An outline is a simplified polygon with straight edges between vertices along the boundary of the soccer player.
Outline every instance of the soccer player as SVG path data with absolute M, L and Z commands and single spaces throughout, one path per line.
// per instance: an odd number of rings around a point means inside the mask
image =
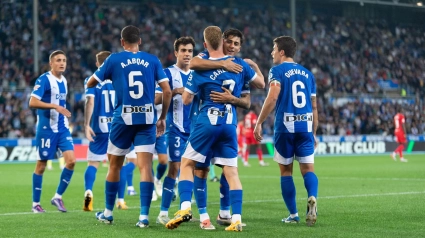
M 191 74 L 189 67 L 190 60 L 193 58 L 193 50 L 195 46 L 195 42 L 192 37 L 184 36 L 186 37 L 181 37 L 174 42 L 174 53 L 177 59 L 175 64 L 169 67 L 164 70 L 169 80 L 170 87 L 172 91 L 172 102 L 167 115 L 167 141 L 169 156 L 169 168 L 168 173 L 164 180 L 163 186 L 160 212 L 157 218 L 156 223 L 165 225 L 170 220 L 168 216 L 168 211 L 174 195 L 174 188 L 178 174 L 181 160 L 184 149 L 190 133 L 190 105 L 183 105 L 182 94 L 185 86 Z
M 58 149 L 62 152 L 66 162 L 65 168 L 62 171 L 60 178 L 59 185 L 55 194 L 50 203 L 58 208 L 62 213 L 67 211 L 62 200 L 62 196 L 70 182 L 74 171 L 75 161 L 73 142 L 68 126 L 68 118 L 72 115 L 66 108 L 66 99 L 68 90 L 67 85 L 67 81 L 63 74 L 66 69 L 67 61 L 64 51 L 56 50 L 51 53 L 49 57 L 49 62 L 51 70 L 41 75 L 36 81 L 29 103 L 30 108 L 36 108 L 38 117 L 36 136 L 36 146 L 38 158 L 33 176 L 33 182 L 32 186 L 33 192 L 33 198 L 32 211 L 35 213 L 42 213 L 46 211 L 41 207 L 40 202 L 42 187 L 42 180 L 47 161 L 53 159 Z
M 403 162 L 408 162 L 408 160 L 403 157 L 403 151 L 405 147 L 406 142 L 407 142 L 406 138 L 406 134 L 405 117 L 402 110 L 402 107 L 400 106 L 397 111 L 398 113 L 394 116 L 395 132 L 394 134 L 396 138 L 396 142 L 398 143 L 398 146 L 392 154 L 391 156 L 395 162 L 397 159 L 396 154 L 398 153 L 400 157 L 400 161 Z
M 256 150 L 258 157 L 260 166 L 268 166 L 269 164 L 264 162 L 263 158 L 263 154 L 262 150 L 261 145 L 254 137 L 253 131 L 257 120 L 257 116 L 255 108 L 253 108 L 245 115 L 244 120 L 244 125 L 245 147 L 245 151 L 242 153 L 244 166 L 250 167 L 249 166 L 251 165 L 248 163 L 248 158 L 250 153 L 250 149 L 251 145 L 255 145 L 256 146 Z
M 195 171 L 194 184 L 195 188 L 194 190 L 195 198 L 199 208 L 199 211 L 202 217 L 201 221 L 209 221 L 209 216 L 206 211 L 206 184 L 205 180 L 208 173 L 214 171 L 214 166 L 209 172 L 209 164 L 196 163 Z M 210 96 L 213 101 L 219 103 L 228 103 L 241 108 L 249 109 L 251 104 L 250 97 L 250 84 L 244 84 L 240 98 L 235 97 L 228 89 L 222 88 L 225 92 L 212 92 Z M 227 226 L 231 224 L 229 186 L 223 173 L 222 172 L 220 180 L 220 209 L 219 214 L 217 217 L 217 224 Z M 230 56 L 234 56 L 239 53 L 244 40 L 243 34 L 239 30 L 230 28 L 223 33 L 223 53 Z M 196 70 L 218 69 L 223 67 L 221 62 L 226 62 L 233 57 L 222 61 L 206 60 L 210 57 L 208 51 L 204 51 L 192 60 L 190 67 Z M 258 76 L 250 83 L 259 88 L 264 88 L 264 78 L 259 68 L 256 63 L 249 59 L 244 59 L 254 70 Z M 199 97 L 195 95 L 192 105 L 192 110 L 191 114 L 192 120 L 192 124 L 195 124 L 199 110 Z M 242 71 L 242 68 L 234 67 L 227 70 L 237 73 Z M 208 222 L 201 222 L 201 228 L 209 227 Z M 207 156 L 207 161 L 211 160 Z M 208 156 L 212 156 L 211 152 Z M 236 66 L 241 66 L 237 63 Z
M 275 151 L 274 160 L 279 164 L 281 175 L 281 185 L 282 197 L 291 215 L 281 221 L 285 223 L 297 223 L 300 221 L 296 205 L 296 193 L 292 175 L 293 171 L 293 163 L 294 159 L 298 161 L 308 195 L 307 204 L 307 212 L 306 221 L 308 226 L 315 224 L 317 216 L 317 206 L 318 180 L 314 170 L 314 150 L 317 145 L 316 132 L 318 125 L 318 115 L 316 101 L 316 89 L 315 80 L 313 74 L 302 66 L 293 61 L 296 50 L 296 41 L 292 38 L 288 36 L 281 36 L 273 39 L 274 47 L 271 53 L 275 66 L 270 69 L 269 76 L 269 82 L 270 88 L 256 124 L 254 131 L 254 135 L 257 141 L 261 142 L 262 138 L 262 124 L 270 113 L 276 108 L 275 112 L 274 135 Z
M 242 160 L 243 158 L 243 154 L 246 150 L 245 148 L 246 146 L 245 142 L 244 127 L 244 121 L 240 121 L 239 123 L 238 121 L 237 128 L 238 146 L 238 156 L 240 156 Z
M 116 102 L 107 151 L 110 164 L 105 185 L 105 195 L 106 210 L 96 213 L 96 218 L 100 221 L 110 224 L 113 222 L 113 210 L 120 179 L 120 171 L 123 165 L 124 157 L 130 150 L 132 144 L 134 144 L 140 176 L 140 193 L 141 209 L 139 219 L 136 226 L 144 228 L 149 226 L 148 216 L 154 187 L 152 172 L 152 160 L 156 139 L 155 134 L 160 137 L 165 131 L 165 118 L 171 97 L 171 91 L 169 87 L 168 80 L 157 57 L 138 50 L 141 43 L 140 31 L 137 27 L 129 25 L 123 28 L 121 32 L 121 41 L 124 51 L 112 54 L 106 59 L 104 63 L 93 75 L 87 83 L 87 87 L 93 87 L 107 78 L 111 78 L 116 92 Z M 155 86 L 157 82 L 163 91 L 163 112 L 158 120 L 154 108 Z
M 242 186 L 239 179 L 237 167 L 236 115 L 234 115 L 235 108 L 230 104 L 214 103 L 210 96 L 212 91 L 223 92 L 222 87 L 227 87 L 234 96 L 239 97 L 242 90 L 242 86 L 248 83 L 245 79 L 245 74 L 250 74 L 254 79 L 255 73 L 242 59 L 235 59 L 237 63 L 243 66 L 243 73 L 237 74 L 228 72 L 222 69 L 202 71 L 196 71 L 192 73 L 193 78 L 189 78 L 184 92 L 182 96 L 184 104 L 186 105 L 191 103 L 195 94 L 199 93 L 202 101 L 200 112 L 182 158 L 179 187 L 181 205 L 180 209 L 175 215 L 165 226 L 169 229 L 175 229 L 183 222 L 189 221 L 192 217 L 191 204 L 192 191 L 194 187 L 194 169 L 197 162 L 209 164 L 209 161 L 205 161 L 209 151 L 214 151 L 213 163 L 223 166 L 223 170 L 230 187 L 230 194 L 233 213 L 232 220 L 232 224 L 225 230 L 232 231 L 242 231 L 241 221 L 242 205 Z M 211 25 L 204 30 L 205 43 L 204 43 L 211 57 L 221 60 L 226 59 L 223 50 L 223 42 L 220 28 Z
M 88 165 L 86 169 L 84 178 L 85 182 L 85 189 L 83 211 L 93 211 L 93 186 L 96 176 L 97 170 L 101 161 L 102 161 L 106 158 L 108 138 L 112 120 L 115 97 L 115 91 L 110 80 L 106 80 L 96 86 L 97 87 L 89 88 L 85 87 L 86 100 L 84 114 L 84 125 L 86 138 L 89 140 L 89 144 L 87 154 Z M 107 51 L 100 51 L 96 56 L 96 65 L 98 69 L 112 52 Z M 85 79 L 85 86 L 89 78 L 89 77 Z

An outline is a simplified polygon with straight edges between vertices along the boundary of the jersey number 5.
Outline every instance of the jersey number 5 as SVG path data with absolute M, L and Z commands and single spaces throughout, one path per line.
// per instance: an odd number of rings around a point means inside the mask
M 143 83 L 140 81 L 135 81 L 134 78 L 136 76 L 141 76 L 143 75 L 141 71 L 131 71 L 129 74 L 128 78 L 129 80 L 129 87 L 138 87 L 138 92 L 136 95 L 135 91 L 129 91 L 130 96 L 135 99 L 140 99 L 143 95 Z
M 306 100 L 305 93 L 301 91 L 298 91 L 298 87 L 299 85 L 301 89 L 305 89 L 305 86 L 303 82 L 299 81 L 295 81 L 292 85 L 292 98 L 294 106 L 298 108 L 303 108 L 306 104 Z M 300 99 L 301 102 L 297 101 Z

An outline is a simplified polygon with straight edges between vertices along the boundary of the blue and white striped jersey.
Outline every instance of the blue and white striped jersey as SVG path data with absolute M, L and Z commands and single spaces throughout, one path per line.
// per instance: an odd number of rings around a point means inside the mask
M 100 83 L 107 79 L 112 79 L 112 83 L 116 93 L 115 106 L 113 121 L 115 123 L 130 125 L 143 124 L 155 124 L 157 120 L 156 111 L 154 107 L 155 88 L 156 84 L 164 81 L 168 81 L 161 64 L 156 56 L 140 51 L 135 53 L 127 51 L 118 53 L 114 53 L 110 55 L 93 75 Z
M 66 78 L 62 75 L 60 79 L 55 76 L 49 71 L 43 74 L 36 80 L 35 85 L 33 91 L 31 95 L 32 96 L 46 103 L 50 103 L 62 106 L 62 107 L 66 108 L 67 86 L 67 82 Z M 55 133 L 60 132 L 64 130 L 68 130 L 69 126 L 68 119 L 54 109 L 37 109 L 37 131 L 44 131 L 49 130 Z
M 94 106 L 90 124 L 91 127 L 96 134 L 101 133 L 109 133 L 113 116 L 114 107 L 113 103 L 115 102 L 115 91 L 112 85 L 112 80 L 106 80 L 100 83 L 95 87 L 89 88 L 88 89 L 86 85 L 90 77 L 86 78 L 84 83 L 85 87 L 85 93 L 86 97 L 94 97 Z
M 276 103 L 275 116 L 274 131 L 278 133 L 289 133 L 312 132 L 313 114 L 311 99 L 312 96 L 316 96 L 316 88 L 315 79 L 312 73 L 299 64 L 292 62 L 283 62 L 282 64 L 272 67 L 269 73 L 269 83 L 277 82 L 281 84 L 281 90 L 278 99 Z
M 190 127 L 191 123 L 190 116 L 191 105 L 184 105 L 182 99 L 182 95 L 178 94 L 173 97 L 167 115 L 167 131 L 176 128 L 181 132 L 186 133 L 190 133 Z M 171 90 L 178 88 L 181 88 L 185 86 L 192 71 L 185 72 L 179 68 L 175 65 L 172 65 L 164 70 L 169 80 Z

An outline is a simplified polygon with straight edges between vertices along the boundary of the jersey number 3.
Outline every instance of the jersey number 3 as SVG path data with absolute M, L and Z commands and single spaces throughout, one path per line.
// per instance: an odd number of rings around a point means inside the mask
M 298 91 L 298 87 L 299 85 L 301 89 L 305 89 L 305 86 L 303 82 L 299 81 L 295 81 L 292 85 L 292 98 L 294 106 L 298 108 L 303 108 L 306 104 L 306 97 L 304 92 L 300 91 Z M 300 103 L 299 101 L 300 99 Z

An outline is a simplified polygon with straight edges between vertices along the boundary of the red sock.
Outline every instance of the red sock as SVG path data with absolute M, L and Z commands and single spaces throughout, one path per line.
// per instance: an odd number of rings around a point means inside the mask
M 403 154 L 404 146 L 405 145 L 401 144 L 397 147 L 397 150 L 400 156 L 400 158 L 403 158 Z
M 258 157 L 258 158 L 260 162 L 263 161 L 263 153 L 261 148 L 257 148 L 257 152 L 256 150 Z
M 249 152 L 249 147 L 247 147 L 243 152 L 243 159 L 246 164 L 248 162 Z

